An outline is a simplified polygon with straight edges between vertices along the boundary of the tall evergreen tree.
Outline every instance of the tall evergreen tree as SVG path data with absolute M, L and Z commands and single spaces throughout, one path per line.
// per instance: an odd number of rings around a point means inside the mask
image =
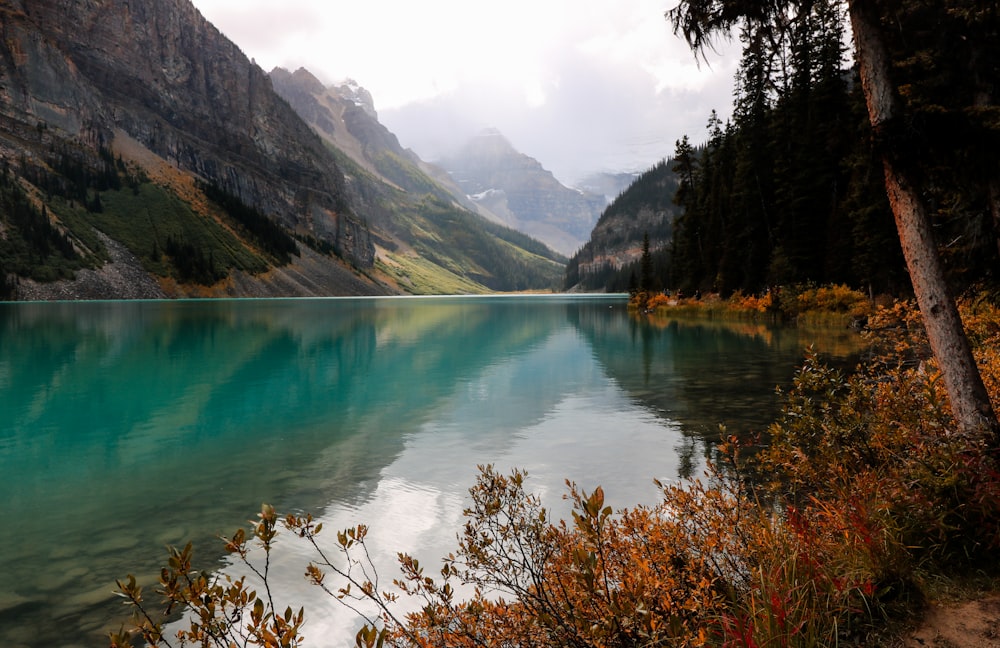
M 640 290 L 647 292 L 654 290 L 653 264 L 650 249 L 650 244 L 648 232 L 644 232 L 643 236 L 642 251 L 640 262 Z
M 701 274 L 700 257 L 698 246 L 700 235 L 700 222 L 701 184 L 702 172 L 698 152 L 691 146 L 687 135 L 676 143 L 673 171 L 678 175 L 679 182 L 673 201 L 684 210 L 675 222 L 674 233 L 671 243 L 671 274 L 678 283 L 677 287 L 683 290 L 691 289 L 691 280 Z
M 776 70 L 772 58 L 767 53 L 772 47 L 765 32 L 748 27 L 741 30 L 744 49 L 739 69 L 734 111 L 735 129 L 731 134 L 732 156 L 720 178 L 731 178 L 731 217 L 734 222 L 732 231 L 733 239 L 727 248 L 735 252 L 727 256 L 727 267 L 721 271 L 721 291 L 728 292 L 737 289 L 752 291 L 765 282 L 785 281 L 785 276 L 776 277 L 769 270 L 775 245 L 776 221 L 772 208 L 773 198 L 772 168 L 775 139 L 769 129 L 769 119 L 775 97 Z M 741 262 L 735 263 L 734 254 L 738 254 Z

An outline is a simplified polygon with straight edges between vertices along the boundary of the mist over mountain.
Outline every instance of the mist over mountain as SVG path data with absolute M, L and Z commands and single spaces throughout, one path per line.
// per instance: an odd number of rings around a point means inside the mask
M 584 242 L 604 205 L 596 194 L 567 189 L 535 160 L 517 151 L 504 136 L 494 129 L 487 129 L 466 141 L 451 154 L 432 163 L 424 162 L 412 149 L 404 149 L 395 135 L 379 122 L 371 94 L 352 81 L 326 86 L 307 70 L 301 68 L 293 73 L 278 67 L 269 74 L 276 90 L 326 140 L 350 156 L 353 161 L 383 181 L 410 193 L 427 191 L 427 177 L 449 193 L 457 204 L 497 223 L 531 236 L 563 255 L 572 254 Z M 601 190 L 615 191 L 611 198 L 628 184 L 608 173 Z
M 563 254 L 572 254 L 586 241 L 607 201 L 603 196 L 565 187 L 535 159 L 517 151 L 497 129 L 485 129 L 454 153 L 435 162 L 447 171 L 456 184 L 472 199 L 507 225 L 542 241 Z
M 604 196 L 609 205 L 636 181 L 643 174 L 636 172 L 599 172 L 590 174 L 574 184 L 576 188 L 590 193 Z

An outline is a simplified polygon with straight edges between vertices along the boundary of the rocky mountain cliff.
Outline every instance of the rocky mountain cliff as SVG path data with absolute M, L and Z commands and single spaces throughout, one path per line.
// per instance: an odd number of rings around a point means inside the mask
M 196 179 L 270 219 L 290 235 L 307 237 L 337 252 L 332 256 L 305 254 L 319 266 L 313 289 L 285 286 L 276 292 L 386 292 L 350 268 L 371 268 L 375 250 L 365 221 L 351 209 L 351 191 L 335 160 L 286 103 L 273 93 L 268 76 L 202 17 L 188 0 L 4 0 L 1 5 L 3 38 L 0 57 L 0 155 L 19 182 L 30 203 L 44 208 L 55 227 L 73 243 L 73 252 L 97 269 L 126 258 L 150 268 L 150 254 L 130 245 L 132 256 L 108 258 L 121 242 L 111 235 L 109 245 L 87 244 L 102 227 L 90 219 L 71 217 L 77 203 L 110 187 L 87 185 L 95 176 L 108 171 L 108 162 L 117 158 L 123 170 L 128 162 L 136 175 L 154 179 L 170 168 L 177 184 Z M 208 274 L 244 279 L 269 267 L 285 265 L 263 257 L 256 263 L 236 263 Z M 186 239 L 180 250 L 181 232 L 175 232 L 175 255 L 205 254 L 201 245 Z M 229 242 L 254 255 L 260 248 L 242 230 Z M 237 229 L 218 208 L 202 211 L 222 229 Z M 51 202 L 52 187 L 75 183 L 74 191 L 54 191 L 63 201 Z M 25 275 L 7 251 L 7 272 Z M 28 296 L 45 297 L 45 286 L 33 286 Z M 168 246 L 165 240 L 152 243 L 162 251 Z M 165 291 L 185 294 L 176 284 Z M 119 296 L 109 284 L 107 297 Z M 173 276 L 183 284 L 193 277 Z M 61 287 L 73 297 L 73 287 Z M 105 238 L 112 227 L 104 223 Z M 70 168 L 77 177 L 67 178 Z
M 454 154 L 434 162 L 449 172 L 456 184 L 485 211 L 505 224 L 542 241 L 563 254 L 572 254 L 586 241 L 607 200 L 602 196 L 565 187 L 536 160 L 519 152 L 496 130 L 490 129 L 482 132 Z
M 381 197 L 383 184 L 356 170 L 352 158 L 322 139 L 273 89 L 271 78 L 204 19 L 188 0 L 0 0 L 0 277 L 0 298 L 158 297 L 163 296 L 363 294 L 409 291 L 476 291 L 504 284 L 490 266 L 470 268 L 438 258 L 419 257 L 420 269 L 431 278 L 418 285 L 376 263 L 376 245 L 392 240 L 391 227 L 399 217 Z M 494 241 L 504 262 L 519 267 L 532 254 L 515 245 Z M 372 102 L 358 88 L 352 101 L 361 115 Z M 455 281 L 441 288 L 442 276 Z M 525 272 L 529 284 L 539 278 Z

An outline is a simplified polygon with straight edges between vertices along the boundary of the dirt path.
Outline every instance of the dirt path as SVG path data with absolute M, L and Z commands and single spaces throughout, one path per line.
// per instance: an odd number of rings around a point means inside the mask
M 932 605 L 928 610 L 919 629 L 909 635 L 903 645 L 908 648 L 1000 648 L 1000 595 L 992 595 L 983 599 L 953 604 Z

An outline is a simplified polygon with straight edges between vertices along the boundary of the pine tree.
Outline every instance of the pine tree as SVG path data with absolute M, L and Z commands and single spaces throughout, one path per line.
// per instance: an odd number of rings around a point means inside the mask
M 639 289 L 644 292 L 649 292 L 654 290 L 653 269 L 652 257 L 650 251 L 650 244 L 648 232 L 644 232 L 640 262 L 640 282 Z

